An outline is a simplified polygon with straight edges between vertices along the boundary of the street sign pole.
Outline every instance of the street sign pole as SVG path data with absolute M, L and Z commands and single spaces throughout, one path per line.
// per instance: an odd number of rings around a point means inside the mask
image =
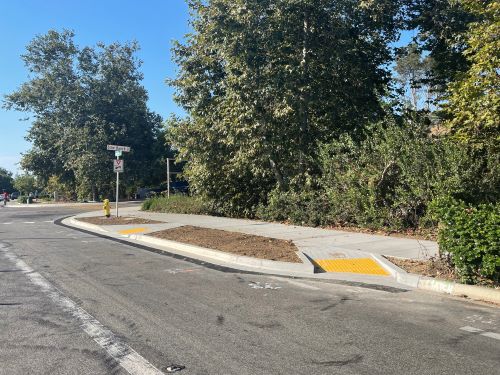
M 115 151 L 116 160 L 114 160 L 114 164 L 113 168 L 116 173 L 116 201 L 115 214 L 117 218 L 119 214 L 118 204 L 119 206 L 119 174 L 124 171 L 124 165 L 123 160 L 119 160 L 123 152 L 130 152 L 130 147 L 126 146 L 114 145 L 107 145 L 107 150 Z
M 115 215 L 117 218 L 119 214 L 118 212 L 119 194 L 119 172 L 117 169 L 116 176 L 116 200 Z M 116 160 L 119 160 L 119 158 L 121 155 L 122 151 L 120 151 L 116 150 L 115 152 Z
M 118 217 L 118 211 L 119 193 L 119 172 L 117 172 L 116 175 L 116 209 L 115 216 Z

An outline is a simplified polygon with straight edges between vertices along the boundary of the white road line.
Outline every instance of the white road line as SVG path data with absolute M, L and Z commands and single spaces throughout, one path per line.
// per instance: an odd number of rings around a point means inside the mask
M 483 332 L 483 331 L 484 330 L 480 329 L 474 327 L 468 326 L 463 326 L 465 327 L 461 327 L 460 330 L 464 330 L 465 331 L 474 333 Z
M 165 375 L 159 370 L 133 349 L 116 337 L 115 334 L 104 326 L 92 316 L 70 299 L 62 294 L 57 288 L 53 286 L 40 274 L 36 272 L 23 261 L 13 254 L 4 249 L 0 243 L 0 249 L 10 261 L 14 263 L 30 280 L 34 284 L 42 289 L 52 300 L 75 318 L 81 323 L 80 327 L 112 357 L 131 375 Z
M 485 337 L 493 338 L 499 340 L 500 340 L 500 334 L 492 332 L 485 332 L 480 334 L 483 336 L 487 336 Z
M 47 220 L 45 221 L 42 222 L 49 223 L 53 223 L 53 220 Z
M 35 224 L 35 222 L 27 221 L 29 222 L 23 222 L 23 224 Z
M 10 222 L 1 223 L 4 225 L 8 225 L 13 223 L 11 222 Z
M 483 336 L 495 339 L 500 340 L 500 334 L 492 332 L 485 332 L 484 330 L 469 326 L 465 326 L 460 328 L 460 330 L 462 330 L 473 333 L 478 333 L 482 336 Z
M 302 282 L 286 279 L 275 277 L 271 277 L 274 279 L 282 281 L 285 281 L 290 284 L 296 286 L 306 289 L 313 290 L 320 290 L 320 288 L 306 284 Z

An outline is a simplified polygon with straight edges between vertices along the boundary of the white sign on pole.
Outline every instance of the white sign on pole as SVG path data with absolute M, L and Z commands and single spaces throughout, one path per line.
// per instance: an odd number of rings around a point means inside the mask
M 124 161 L 119 159 L 115 159 L 114 161 L 113 159 L 113 171 L 116 173 L 120 173 L 124 172 Z
M 116 151 L 130 152 L 130 147 L 126 146 L 112 145 L 107 145 L 107 150 Z
M 119 158 L 120 157 L 122 156 L 123 151 L 121 150 L 116 150 L 115 153 L 115 157 Z

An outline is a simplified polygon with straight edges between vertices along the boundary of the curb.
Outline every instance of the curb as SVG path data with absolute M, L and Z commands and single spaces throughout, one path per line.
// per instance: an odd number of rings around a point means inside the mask
M 254 268 L 261 270 L 279 272 L 287 272 L 305 274 L 314 274 L 314 265 L 311 263 L 291 263 L 261 259 L 238 255 L 227 253 L 220 251 L 174 241 L 157 238 L 139 234 L 121 235 L 116 235 L 96 225 L 78 221 L 72 216 L 69 220 L 70 225 L 94 231 L 104 232 L 110 235 L 122 238 L 126 238 L 148 244 L 176 250 L 199 259 L 200 257 L 216 261 L 220 261 L 230 263 L 236 265 Z M 303 254 L 298 254 L 300 259 L 304 259 Z
M 478 286 L 461 284 L 457 283 L 409 273 L 397 266 L 393 264 L 384 257 L 377 254 L 371 254 L 399 283 L 418 289 L 430 291 L 438 293 L 447 294 L 454 296 L 471 298 L 472 299 L 500 304 L 500 290 Z

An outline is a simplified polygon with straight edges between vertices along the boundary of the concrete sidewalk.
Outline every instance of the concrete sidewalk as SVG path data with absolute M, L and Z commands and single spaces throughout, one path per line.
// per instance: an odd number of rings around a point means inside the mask
M 385 260 L 381 255 L 387 255 L 406 258 L 423 259 L 437 255 L 438 247 L 435 242 L 366 234 L 280 224 L 248 220 L 196 215 L 143 212 L 137 207 L 127 207 L 120 211 L 121 216 L 139 217 L 163 222 L 162 224 L 106 226 L 106 230 L 117 235 L 140 235 L 143 240 L 153 241 L 150 237 L 141 235 L 157 231 L 187 225 L 229 231 L 293 241 L 297 247 L 304 264 L 311 264 L 318 270 L 324 272 L 345 273 L 380 276 L 389 276 L 396 267 Z M 92 216 L 96 213 L 86 213 L 78 216 Z
M 433 241 L 412 239 L 352 232 L 298 226 L 249 220 L 197 215 L 172 214 L 168 213 L 157 213 L 140 211 L 138 207 L 132 207 L 121 209 L 120 214 L 124 216 L 132 216 L 173 223 L 203 227 L 263 236 L 293 241 L 299 249 L 314 258 L 326 258 L 332 254 L 345 253 L 360 255 L 359 252 L 415 259 L 427 259 L 438 254 L 438 244 Z

